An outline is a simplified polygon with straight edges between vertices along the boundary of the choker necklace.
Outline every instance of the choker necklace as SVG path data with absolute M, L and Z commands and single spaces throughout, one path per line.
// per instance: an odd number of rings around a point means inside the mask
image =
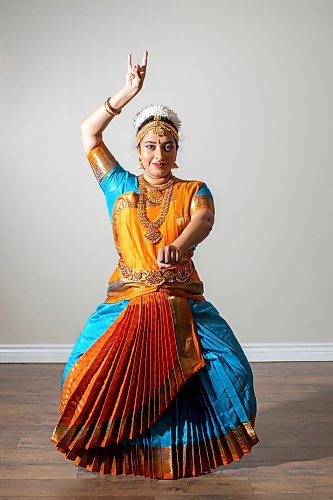
M 148 182 L 144 177 L 145 176 L 141 175 L 141 183 L 140 190 L 144 191 L 145 196 L 150 202 L 155 203 L 161 203 L 163 200 L 164 196 L 161 192 L 161 191 L 166 189 L 173 183 L 174 179 L 173 175 L 170 178 L 166 183 L 158 185 L 153 185 Z
M 162 185 L 157 186 L 153 186 L 146 181 L 143 177 L 143 175 L 138 176 L 138 180 L 140 191 L 138 205 L 138 216 L 140 223 L 148 230 L 144 233 L 144 237 L 151 243 L 156 243 L 160 242 L 162 238 L 162 234 L 159 228 L 165 220 L 170 206 L 171 197 L 174 181 L 173 175 L 168 181 Z M 150 202 L 163 201 L 160 217 L 154 221 L 149 220 L 146 213 L 146 202 L 147 198 Z M 166 189 L 164 197 L 159 191 Z

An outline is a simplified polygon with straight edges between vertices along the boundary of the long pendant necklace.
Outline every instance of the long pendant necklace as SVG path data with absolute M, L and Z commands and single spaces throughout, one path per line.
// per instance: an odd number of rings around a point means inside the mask
M 140 191 L 138 205 L 138 216 L 140 223 L 148 230 L 144 233 L 144 237 L 151 243 L 156 243 L 160 242 L 162 238 L 162 234 L 159 228 L 165 220 L 167 214 L 170 206 L 171 197 L 173 188 L 174 180 L 173 175 L 164 185 L 153 186 L 146 181 L 142 175 L 139 175 L 138 180 Z M 154 203 L 163 201 L 160 217 L 154 221 L 149 220 L 146 213 L 146 199 Z M 165 190 L 164 197 L 159 191 Z

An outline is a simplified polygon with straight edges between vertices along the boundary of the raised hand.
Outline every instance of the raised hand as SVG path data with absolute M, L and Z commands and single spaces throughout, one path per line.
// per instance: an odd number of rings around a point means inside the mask
M 145 78 L 147 65 L 148 52 L 146 50 L 143 55 L 142 62 L 141 66 L 137 64 L 132 64 L 132 55 L 128 53 L 128 60 L 126 80 L 126 89 L 132 93 L 136 93 L 140 91 L 142 87 Z

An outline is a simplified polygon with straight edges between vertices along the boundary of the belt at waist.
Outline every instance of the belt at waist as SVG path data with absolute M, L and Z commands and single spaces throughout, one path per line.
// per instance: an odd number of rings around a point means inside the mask
M 104 302 L 114 302 L 125 299 L 131 299 L 139 295 L 157 291 L 161 291 L 173 295 L 196 300 L 205 300 L 203 293 L 203 285 L 196 271 L 192 261 L 187 261 L 172 268 L 166 268 L 158 270 L 142 270 L 134 269 L 120 260 L 108 282 L 107 297 Z
M 151 286 L 164 284 L 165 283 L 186 283 L 194 270 L 194 266 L 192 260 L 187 261 L 172 268 L 164 268 L 157 270 L 152 269 L 146 270 L 135 269 L 126 264 L 120 259 L 117 266 L 124 281 L 143 283 Z

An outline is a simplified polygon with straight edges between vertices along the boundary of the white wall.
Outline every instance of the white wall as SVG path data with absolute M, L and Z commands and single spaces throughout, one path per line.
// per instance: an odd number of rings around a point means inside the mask
M 142 92 L 113 120 L 103 138 L 123 166 L 138 175 L 132 118 L 143 105 L 162 102 L 176 110 L 183 122 L 184 141 L 178 156 L 178 177 L 205 180 L 213 193 L 216 205 L 216 220 L 213 232 L 196 250 L 195 264 L 205 285 L 205 295 L 231 325 L 240 342 L 327 342 L 331 341 L 332 265 L 332 77 L 332 0 L 258 0 L 154 1 L 0 0 L 1 111 L 1 217 L 2 221 L 1 344 L 74 343 L 89 315 L 105 300 L 107 281 L 117 263 L 110 224 L 102 192 L 88 164 L 80 140 L 79 123 L 107 97 L 119 90 L 125 82 L 127 55 L 131 51 L 135 61 L 140 63 L 144 49 L 149 51 L 147 78 Z

